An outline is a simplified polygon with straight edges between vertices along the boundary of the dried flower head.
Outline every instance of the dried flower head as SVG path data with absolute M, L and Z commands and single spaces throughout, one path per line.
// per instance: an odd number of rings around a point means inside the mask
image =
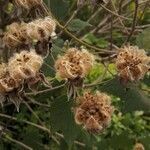
M 1 79 L 0 80 L 0 93 L 4 93 L 9 92 L 15 89 L 16 88 L 20 87 L 19 86 L 18 82 L 16 82 L 16 80 L 10 76 L 9 72 L 8 71 L 6 75 L 5 73 L 5 77 Z
M 70 48 L 66 53 L 64 56 L 60 56 L 57 60 L 55 64 L 56 71 L 62 79 L 74 79 L 79 77 L 82 78 L 86 76 L 89 72 L 91 69 L 93 65 L 94 59 L 93 60 L 93 55 L 88 52 L 89 51 L 83 50 L 81 51 L 75 48 Z
M 43 58 L 40 56 L 36 54 L 34 50 L 29 51 L 31 52 L 25 51 L 20 52 L 22 53 L 17 53 L 12 57 L 10 59 L 8 63 L 8 68 L 11 76 L 18 81 L 20 81 L 21 83 L 22 80 L 30 78 L 36 76 L 36 75 L 39 71 L 43 63 Z
M 18 87 L 18 83 L 16 83 L 15 79 L 12 78 L 9 73 L 8 69 L 7 64 L 3 63 L 1 64 L 0 65 L 0 92 L 1 94 L 12 91 L 13 89 Z
M 142 146 L 144 145 L 140 143 L 136 143 L 134 146 L 133 150 L 145 150 L 144 146 Z
M 42 1 L 43 0 L 14 0 L 15 5 L 19 7 L 21 7 L 26 9 L 30 9 L 37 6 L 41 5 Z
M 19 46 L 30 44 L 33 40 L 39 41 L 48 40 L 50 36 L 51 37 L 55 35 L 55 33 L 56 25 L 54 20 L 49 17 L 47 17 L 43 19 L 40 19 L 33 21 L 29 23 L 23 23 L 25 22 L 19 23 L 13 23 L 6 28 L 8 29 L 5 33 L 3 39 L 4 44 L 8 47 L 11 48 L 15 48 Z
M 144 76 L 148 71 L 150 67 L 148 65 L 150 62 L 150 57 L 147 56 L 144 50 L 140 49 L 136 46 L 126 46 L 122 48 L 121 48 L 116 61 L 116 65 L 120 78 L 127 82 L 130 81 L 137 81 L 143 78 Z
M 48 39 L 48 38 L 53 36 L 54 35 L 55 35 L 56 24 L 54 20 L 49 17 L 47 17 L 43 19 L 39 19 L 31 22 L 27 25 L 27 34 L 29 38 L 34 40 L 41 41 L 44 39 Z
M 79 106 L 75 109 L 75 120 L 77 124 L 82 125 L 83 125 L 86 130 L 92 133 L 99 133 L 103 131 L 106 127 L 108 127 L 111 121 L 111 117 L 113 112 L 113 108 L 111 105 L 111 100 L 109 96 L 103 93 L 101 93 L 97 91 L 96 94 L 92 94 L 91 92 L 85 92 L 83 96 L 79 97 L 78 100 L 80 102 Z
M 1 63 L 0 66 L 0 79 L 4 77 L 7 71 L 7 64 L 3 63 Z
M 7 47 L 12 48 L 16 47 L 20 45 L 28 43 L 28 40 L 26 34 L 26 25 L 27 24 L 23 23 L 20 24 L 16 22 L 14 23 L 10 24 L 12 25 L 7 26 L 7 30 L 4 35 L 3 40 L 4 43 Z

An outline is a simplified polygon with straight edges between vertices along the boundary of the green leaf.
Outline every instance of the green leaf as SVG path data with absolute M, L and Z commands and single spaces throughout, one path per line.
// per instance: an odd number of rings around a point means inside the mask
M 51 115 L 50 119 L 50 123 L 52 131 L 56 132 L 57 131 L 61 131 L 63 134 L 67 143 L 70 145 L 74 143 L 73 142 L 76 138 L 79 132 L 79 128 L 76 124 L 74 120 L 74 116 L 71 110 L 72 106 L 72 102 L 71 101 L 67 101 L 67 96 L 61 96 L 54 100 L 56 101 L 52 103 L 50 110 L 50 115 Z
M 50 1 L 50 5 L 49 6 L 52 12 L 53 15 L 54 13 L 54 16 L 57 16 L 55 17 L 59 19 L 62 20 L 66 17 L 68 13 L 67 14 L 69 6 L 69 2 L 65 0 L 50 0 L 49 3 Z
M 98 147 L 103 150 L 108 150 L 109 148 L 113 149 L 112 148 L 115 150 L 123 149 L 124 150 L 129 150 L 131 149 L 133 144 L 134 144 L 134 140 L 129 137 L 127 132 L 123 132 L 122 134 L 118 135 L 114 135 L 110 138 L 106 139 L 104 139 L 98 143 Z
M 109 44 L 108 41 L 104 40 L 106 39 L 100 38 L 99 38 L 96 43 L 96 45 L 102 48 L 108 47 Z
M 23 141 L 22 142 L 31 147 L 34 149 L 39 150 L 43 150 L 42 143 L 41 145 L 42 141 L 42 135 L 40 135 L 38 130 L 32 127 L 28 126 L 29 127 L 25 128 L 25 130 L 21 132 L 24 132 L 23 137 L 22 135 Z
M 123 102 L 123 106 L 122 110 L 125 112 L 130 112 L 135 110 L 139 110 L 148 111 L 150 110 L 150 101 L 148 97 L 141 91 L 136 87 L 132 85 L 133 86 L 131 86 L 127 89 L 122 85 L 121 85 L 120 81 L 116 78 L 115 78 L 99 87 L 99 89 L 105 92 L 108 92 L 110 94 L 120 97 L 120 98 Z
M 88 43 L 91 44 L 93 44 L 99 47 L 104 48 L 108 47 L 109 44 L 108 41 L 107 41 L 103 38 L 97 38 L 94 34 L 90 33 L 86 34 L 83 40 Z
M 75 19 L 73 20 L 69 23 L 68 28 L 70 31 L 78 31 L 84 29 L 85 27 L 92 26 L 87 22 L 83 21 L 79 19 Z
M 145 50 L 149 50 L 150 52 L 150 28 L 145 29 L 141 34 L 138 34 L 140 35 L 136 38 L 136 42 L 139 47 L 145 49 Z

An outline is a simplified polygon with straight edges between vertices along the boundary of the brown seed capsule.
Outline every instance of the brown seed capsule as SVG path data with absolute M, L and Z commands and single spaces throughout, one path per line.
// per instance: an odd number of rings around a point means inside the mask
M 8 29 L 4 34 L 3 41 L 5 45 L 6 46 L 10 48 L 14 48 L 20 46 L 20 45 L 28 43 L 28 39 L 26 35 L 26 24 L 24 23 L 20 24 L 16 22 L 17 23 L 13 23 L 6 28 Z
M 144 145 L 140 143 L 136 143 L 134 146 L 133 150 L 145 150 L 144 146 L 142 146 Z
M 93 94 L 89 92 L 85 92 L 83 96 L 79 97 L 78 100 L 80 102 L 79 106 L 75 109 L 75 122 L 80 125 L 84 125 L 83 126 L 88 132 L 95 133 L 99 133 L 101 132 L 110 125 L 112 113 L 113 113 L 113 108 L 111 105 L 110 101 L 110 97 L 103 93 L 97 92 L 95 93 L 97 94 Z
M 146 55 L 144 50 L 142 50 L 135 46 L 125 46 L 125 47 L 120 49 L 120 53 L 119 53 L 116 61 L 116 65 L 118 72 L 119 75 L 122 80 L 127 82 L 130 81 L 137 81 L 143 78 L 146 73 L 148 72 L 149 66 L 148 66 L 150 62 L 150 57 L 149 57 Z
M 7 64 L 3 63 L 1 64 L 0 65 L 0 93 L 3 94 L 7 92 L 9 92 L 13 90 L 13 89 L 18 87 L 19 85 L 20 84 L 16 82 L 15 79 L 13 79 L 10 75 Z
M 53 36 L 55 34 L 56 24 L 54 20 L 49 17 L 45 17 L 47 18 L 35 20 L 29 23 L 28 22 L 27 29 L 27 35 L 30 39 L 34 40 L 41 41 L 44 39 L 48 39 L 48 38 Z
M 31 52 L 25 51 L 20 52 L 22 53 L 17 53 L 12 57 L 10 59 L 8 63 L 8 69 L 10 73 L 11 76 L 19 82 L 23 81 L 22 80 L 30 78 L 36 76 L 36 75 L 39 71 L 43 63 L 43 58 L 40 56 L 36 54 L 34 50 L 29 51 Z
M 64 56 L 60 56 L 57 60 L 55 64 L 56 71 L 59 76 L 63 79 L 74 79 L 78 77 L 82 78 L 86 76 L 92 68 L 94 60 L 93 57 L 94 56 L 85 50 L 83 50 L 81 51 L 75 48 L 70 48 L 66 53 Z
M 8 29 L 4 34 L 3 41 L 6 47 L 11 48 L 15 48 L 23 45 L 27 45 L 31 43 L 33 42 L 31 41 L 36 41 L 34 42 L 47 40 L 50 38 L 48 37 L 53 37 L 55 34 L 56 24 L 54 20 L 49 17 L 47 17 L 43 19 L 38 19 L 33 21 L 29 23 L 23 23 L 25 22 L 19 23 L 13 23 L 6 28 Z
M 42 0 L 14 0 L 15 5 L 19 7 L 25 8 L 26 9 L 30 9 L 34 7 L 42 4 Z

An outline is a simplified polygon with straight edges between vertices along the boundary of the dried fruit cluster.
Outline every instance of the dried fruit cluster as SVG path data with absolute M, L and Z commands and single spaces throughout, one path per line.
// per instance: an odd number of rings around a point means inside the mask
M 47 40 L 55 34 L 55 30 L 56 26 L 55 21 L 49 17 L 47 17 L 43 19 L 38 19 L 33 21 L 29 23 L 16 23 L 18 22 L 13 23 L 6 28 L 8 28 L 7 32 L 4 33 L 3 41 L 4 41 L 5 46 L 11 48 L 15 48 L 19 46 L 26 45 L 27 45 L 33 42 L 33 41 L 37 42 L 38 41 Z
M 41 0 L 12 0 L 15 5 L 19 7 L 25 8 L 26 9 L 30 9 L 34 7 L 36 7 L 42 4 L 43 1 Z
M 85 50 L 81 50 L 81 51 L 75 48 L 70 48 L 65 54 L 64 56 L 60 56 L 57 60 L 55 64 L 56 71 L 59 76 L 63 79 L 70 79 L 72 80 L 78 78 L 84 78 L 89 72 L 92 68 L 94 60 L 93 55 L 89 53 L 89 52 Z
M 88 131 L 92 133 L 99 133 L 101 132 L 109 126 L 111 121 L 111 117 L 113 112 L 113 108 L 111 105 L 111 98 L 107 95 L 103 93 L 101 93 L 97 91 L 95 94 L 93 94 L 90 92 L 85 92 L 82 96 L 78 98 L 80 105 L 76 107 L 75 112 L 75 120 L 77 124 L 82 125 Z
M 5 94 L 8 92 L 10 92 L 17 88 L 22 84 L 26 81 L 25 80 L 35 77 L 39 71 L 43 63 L 43 58 L 35 53 L 35 51 L 31 50 L 30 52 L 26 51 L 23 51 L 20 53 L 13 54 L 15 55 L 9 59 L 8 64 L 4 64 L 4 63 L 0 65 L 0 92 L 1 94 Z
M 136 46 L 126 46 L 122 48 L 121 47 L 120 52 L 117 57 L 116 64 L 117 69 L 120 77 L 124 82 L 133 81 L 137 81 L 143 78 L 146 73 L 147 73 L 150 68 L 149 64 L 150 62 L 150 57 L 147 56 L 144 50 L 140 49 Z
M 134 146 L 133 150 L 145 150 L 145 149 L 142 143 L 136 143 Z

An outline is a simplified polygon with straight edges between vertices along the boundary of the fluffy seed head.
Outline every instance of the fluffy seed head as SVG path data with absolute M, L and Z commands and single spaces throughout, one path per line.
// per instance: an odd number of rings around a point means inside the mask
M 34 50 L 29 51 L 31 52 L 25 51 L 20 52 L 22 53 L 17 53 L 12 57 L 10 59 L 8 63 L 8 68 L 11 76 L 17 80 L 20 81 L 36 76 L 36 75 L 39 71 L 43 63 L 43 58 L 40 56 L 36 54 Z
M 144 146 L 142 146 L 144 145 L 140 143 L 136 143 L 134 146 L 133 150 L 145 150 Z
M 15 48 L 19 46 L 25 45 L 31 43 L 33 40 L 38 41 L 47 40 L 54 35 L 55 35 L 56 24 L 54 20 L 49 17 L 47 17 L 43 19 L 40 19 L 33 21 L 29 23 L 13 23 L 7 27 L 7 30 L 4 35 L 3 40 L 4 44 L 8 47 L 11 48 Z
M 59 76 L 63 79 L 74 79 L 78 77 L 82 78 L 86 76 L 92 68 L 94 60 L 93 57 L 93 55 L 88 52 L 89 51 L 83 50 L 81 51 L 75 48 L 70 48 L 66 53 L 64 56 L 60 56 L 57 60 L 55 64 L 56 71 Z
M 28 41 L 26 34 L 26 24 L 24 23 L 20 24 L 16 22 L 17 23 L 13 23 L 7 27 L 7 30 L 4 35 L 3 40 L 4 43 L 7 47 L 12 48 L 16 47 L 23 44 L 27 43 L 27 39 Z
M 92 94 L 91 92 L 85 92 L 83 96 L 79 97 L 78 100 L 80 102 L 79 106 L 75 109 L 75 120 L 77 124 L 82 125 L 88 131 L 92 133 L 99 133 L 103 131 L 104 129 L 108 127 L 111 121 L 111 117 L 113 112 L 113 108 L 111 105 L 110 100 L 111 100 L 109 96 L 103 93 L 101 93 L 97 91 L 96 94 Z
M 12 91 L 13 89 L 18 87 L 19 86 L 17 82 L 16 83 L 15 79 L 12 78 L 9 73 L 8 69 L 7 64 L 2 63 L 1 65 L 0 63 L 0 92 L 1 94 Z
M 4 77 L 7 71 L 7 65 L 5 63 L 1 63 L 0 66 L 0 79 Z
M 144 50 L 140 49 L 136 46 L 126 46 L 122 48 L 121 48 L 116 61 L 116 65 L 120 78 L 124 80 L 125 81 L 137 81 L 143 78 L 144 76 L 148 71 L 150 67 L 148 66 L 150 62 L 150 57 L 147 56 Z
M 29 38 L 34 40 L 41 41 L 44 39 L 48 39 L 49 37 L 53 36 L 54 32 L 55 34 L 56 25 L 55 21 L 49 17 L 47 17 L 43 19 L 40 19 L 33 21 L 27 25 L 27 34 Z
M 41 5 L 42 1 L 43 0 L 14 0 L 15 5 L 19 7 L 21 7 L 26 9 L 30 9 L 37 6 Z

